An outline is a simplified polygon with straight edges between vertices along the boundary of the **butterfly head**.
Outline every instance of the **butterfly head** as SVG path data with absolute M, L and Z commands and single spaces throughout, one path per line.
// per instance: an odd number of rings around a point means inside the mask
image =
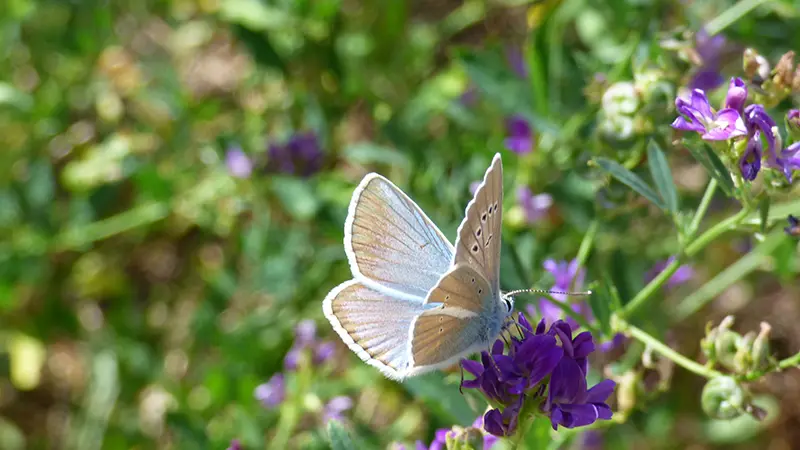
M 506 294 L 508 293 L 502 293 L 501 296 L 502 303 L 505 308 L 504 312 L 506 316 L 510 316 L 514 309 L 514 300 L 513 296 Z

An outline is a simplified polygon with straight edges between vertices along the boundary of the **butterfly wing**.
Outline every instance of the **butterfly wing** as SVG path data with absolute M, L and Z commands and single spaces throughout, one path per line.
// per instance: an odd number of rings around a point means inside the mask
M 496 313 L 494 295 L 487 280 L 469 265 L 458 265 L 445 275 L 429 296 L 430 305 L 437 307 L 422 312 L 412 325 L 410 333 L 412 367 L 409 373 L 411 375 L 451 365 L 460 358 L 486 346 L 500 331 L 504 317 Z
M 333 289 L 323 301 L 323 312 L 341 338 L 364 362 L 377 368 L 386 376 L 392 379 L 401 380 L 406 374 L 410 364 L 408 335 L 414 320 L 427 309 L 423 304 L 394 296 L 377 286 L 372 285 L 369 281 L 355 279 L 346 282 Z
M 450 266 L 454 252 L 453 247 L 436 226 L 412 200 L 386 178 L 374 173 L 366 176 L 354 192 L 345 224 L 345 249 L 354 277 L 371 280 L 387 288 L 417 297 L 422 301 Z
M 455 247 L 454 265 L 461 264 L 467 264 L 483 275 L 489 283 L 497 301 L 500 299 L 500 290 L 499 279 L 502 220 L 503 187 L 502 182 L 502 161 L 499 153 L 494 156 L 492 163 L 486 172 L 483 180 L 477 189 L 472 200 L 468 203 L 464 219 L 458 229 L 458 235 Z

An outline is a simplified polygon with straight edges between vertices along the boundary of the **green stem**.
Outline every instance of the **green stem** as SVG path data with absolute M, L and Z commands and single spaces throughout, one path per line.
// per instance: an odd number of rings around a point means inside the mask
M 800 366 L 800 352 L 794 355 L 779 362 L 778 365 L 780 369 L 786 369 Z
M 597 234 L 599 226 L 599 220 L 593 220 L 584 236 L 579 248 L 578 253 L 576 257 L 578 266 L 578 270 L 584 266 L 593 247 L 594 240 Z
M 696 312 L 734 283 L 760 267 L 769 260 L 769 255 L 783 242 L 785 237 L 781 229 L 771 234 L 752 251 L 745 255 L 681 301 L 676 308 L 675 318 L 678 322 L 684 320 Z
M 687 234 L 689 238 L 693 237 L 697 231 L 701 222 L 705 215 L 718 185 L 716 178 L 711 178 L 704 193 L 699 206 L 694 215 Z
M 688 358 L 677 352 L 659 340 L 640 329 L 624 322 L 620 327 L 622 331 L 626 331 L 634 338 L 644 343 L 658 353 L 674 362 L 678 365 L 700 376 L 710 379 L 721 375 L 720 372 L 704 366 Z
M 692 256 L 704 248 L 711 242 L 727 231 L 733 228 L 749 214 L 749 210 L 743 208 L 741 211 L 717 224 L 698 237 L 688 244 L 683 254 L 679 254 L 671 263 L 638 293 L 625 307 L 620 313 L 621 318 L 628 318 L 646 303 L 669 279 L 678 269 L 686 257 Z
M 757 7 L 767 2 L 769 0 L 740 0 L 740 1 L 717 16 L 706 24 L 705 28 L 709 36 L 713 36 L 722 31 Z

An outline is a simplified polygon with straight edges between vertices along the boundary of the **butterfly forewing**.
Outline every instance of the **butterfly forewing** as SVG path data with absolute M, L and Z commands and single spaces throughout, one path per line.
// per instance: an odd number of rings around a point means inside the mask
M 445 275 L 431 292 L 426 300 L 426 304 L 441 304 L 441 308 L 456 308 L 476 314 L 486 311 L 493 311 L 493 298 L 491 288 L 484 276 L 467 264 L 459 264 Z
M 419 298 L 420 303 L 451 265 L 454 250 L 451 244 L 418 206 L 391 182 L 377 174 L 368 174 L 354 193 L 345 227 L 345 248 L 354 276 L 371 280 L 383 286 Z
M 454 260 L 454 264 L 466 263 L 471 266 L 484 276 L 489 283 L 495 295 L 499 298 L 500 292 L 499 279 L 502 220 L 503 187 L 502 182 L 502 162 L 499 154 L 496 154 L 473 198 L 467 206 L 465 217 L 458 230 Z

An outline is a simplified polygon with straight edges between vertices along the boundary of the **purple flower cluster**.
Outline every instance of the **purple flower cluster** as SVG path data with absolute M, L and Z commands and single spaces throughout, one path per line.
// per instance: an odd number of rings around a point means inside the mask
M 534 330 L 521 313 L 517 318 L 521 336 L 512 336 L 507 348 L 502 340 L 496 340 L 490 352 L 481 352 L 481 362 L 462 359 L 462 367 L 476 378 L 462 382 L 462 387 L 480 390 L 493 405 L 500 405 L 484 414 L 484 429 L 495 436 L 506 436 L 514 434 L 517 428 L 521 411 L 535 412 L 549 417 L 553 430 L 559 427 L 572 428 L 589 425 L 600 419 L 609 420 L 613 413 L 606 402 L 616 384 L 610 380 L 604 380 L 591 388 L 587 387 L 588 356 L 596 349 L 590 332 L 583 332 L 573 337 L 572 328 L 567 322 L 559 320 L 552 324 L 547 332 L 544 318 Z
M 544 193 L 535 195 L 527 186 L 520 186 L 517 191 L 517 201 L 525 215 L 526 222 L 530 224 L 538 221 L 546 216 L 550 208 L 553 204 L 553 199 L 551 195 Z
M 304 354 L 310 354 L 311 364 L 320 365 L 331 359 L 335 351 L 335 344 L 331 341 L 317 341 L 316 336 L 316 323 L 309 319 L 298 323 L 295 328 L 295 338 L 293 346 L 284 358 L 284 368 L 288 371 L 296 371 Z M 277 373 L 268 381 L 256 387 L 254 394 L 255 398 L 266 408 L 270 409 L 275 408 L 283 402 L 286 396 L 285 377 L 283 373 Z M 331 407 L 331 414 L 337 414 L 349 408 L 340 409 L 341 401 Z M 337 409 L 342 410 L 337 413 Z
M 581 289 L 585 276 L 585 270 L 578 268 L 578 261 L 575 259 L 571 261 L 557 261 L 549 259 L 544 262 L 543 266 L 554 278 L 554 283 L 551 290 L 560 291 L 568 291 L 572 289 Z M 538 304 L 539 312 L 546 324 L 551 324 L 560 318 L 563 314 L 562 310 L 556 306 L 548 298 L 541 298 Z M 572 309 L 579 314 L 584 314 L 589 311 L 584 311 L 585 307 L 584 303 L 572 303 Z M 567 296 L 562 294 L 552 294 L 551 296 L 555 301 L 566 302 Z M 567 322 L 572 328 L 577 328 L 578 324 L 571 318 L 566 318 Z M 536 312 L 530 304 L 526 310 L 532 317 L 536 317 Z
M 229 173 L 233 176 L 239 178 L 250 178 L 255 166 L 265 168 L 266 173 L 283 173 L 308 177 L 321 170 L 324 156 L 317 135 L 312 132 L 304 132 L 292 135 L 285 143 L 270 142 L 266 154 L 267 159 L 265 167 L 257 157 L 257 163 L 238 146 L 232 146 L 225 153 L 225 164 Z
M 676 108 L 679 114 L 672 125 L 674 129 L 698 132 L 705 141 L 725 141 L 734 140 L 743 150 L 739 156 L 738 164 L 741 175 L 746 180 L 751 181 L 755 179 L 762 166 L 764 139 L 768 148 L 766 159 L 767 166 L 784 174 L 788 182 L 792 182 L 794 170 L 800 170 L 800 141 L 785 148 L 776 123 L 766 111 L 763 105 L 757 104 L 745 105 L 748 94 L 747 86 L 741 78 L 731 78 L 723 110 L 717 111 L 711 108 L 705 90 L 693 89 L 688 99 L 680 97 L 676 98 Z M 800 117 L 800 110 L 790 110 L 786 117 L 787 128 L 791 128 Z

